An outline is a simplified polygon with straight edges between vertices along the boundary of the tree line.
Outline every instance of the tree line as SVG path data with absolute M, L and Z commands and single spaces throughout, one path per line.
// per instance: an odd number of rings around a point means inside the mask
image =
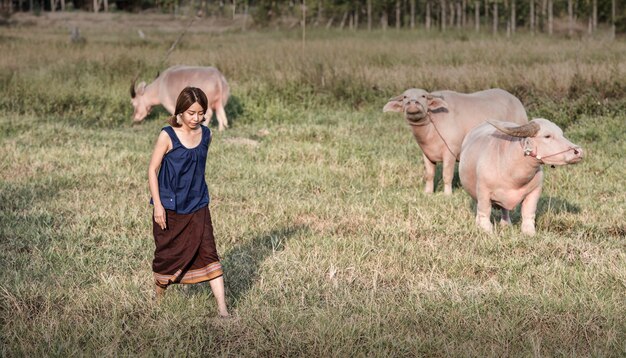
M 555 33 L 555 19 L 564 20 L 567 33 L 571 36 L 581 32 L 594 33 L 600 25 L 609 28 L 612 34 L 626 31 L 626 8 L 621 0 L 618 8 L 617 0 L 0 0 L 0 12 L 7 14 L 18 12 L 70 11 L 79 10 L 96 12 L 123 11 L 135 12 L 150 9 L 166 13 L 194 12 L 201 16 L 223 17 L 251 19 L 256 26 L 263 27 L 281 22 L 285 19 L 291 19 L 292 26 L 307 24 L 307 26 L 348 29 L 424 28 L 428 30 L 469 29 L 480 31 L 504 32 L 508 35 L 514 34 L 519 28 L 526 28 L 529 32 Z

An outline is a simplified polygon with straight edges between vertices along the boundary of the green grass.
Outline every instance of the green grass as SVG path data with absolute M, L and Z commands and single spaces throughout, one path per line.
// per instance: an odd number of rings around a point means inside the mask
M 171 288 L 160 306 L 150 303 L 152 242 L 146 170 L 152 145 L 167 116 L 159 110 L 140 126 L 131 126 L 127 87 L 138 62 L 148 79 L 170 42 L 158 47 L 155 39 L 141 47 L 119 30 L 84 32 L 89 42 L 82 48 L 68 46 L 64 31 L 38 36 L 44 29 L 30 28 L 30 35 L 16 29 L 1 29 L 0 50 L 12 49 L 2 57 L 0 115 L 0 264 L 5 274 L 0 286 L 0 354 L 8 356 L 129 355 L 336 356 L 623 356 L 626 352 L 626 233 L 625 218 L 626 82 L 623 43 L 562 41 L 522 36 L 511 41 L 474 36 L 463 42 L 450 35 L 396 33 L 311 33 L 308 58 L 301 63 L 297 33 L 197 33 L 173 55 L 172 64 L 185 59 L 202 64 L 217 64 L 227 75 L 240 112 L 231 130 L 216 134 L 209 153 L 207 176 L 218 249 L 224 262 L 228 305 L 239 319 L 228 323 L 216 319 L 216 306 L 208 285 Z M 380 113 L 385 101 L 412 83 L 421 87 L 473 90 L 494 84 L 518 92 L 533 115 L 543 115 L 562 123 L 567 137 L 585 149 L 586 159 L 578 165 L 546 170 L 544 189 L 538 210 L 536 238 L 521 235 L 519 210 L 512 214 L 514 226 L 486 236 L 475 227 L 473 200 L 458 186 L 451 197 L 443 197 L 441 180 L 434 195 L 423 195 L 421 152 L 401 118 Z M 210 38 L 211 51 L 199 47 L 202 36 Z M 162 35 L 173 42 L 175 33 Z

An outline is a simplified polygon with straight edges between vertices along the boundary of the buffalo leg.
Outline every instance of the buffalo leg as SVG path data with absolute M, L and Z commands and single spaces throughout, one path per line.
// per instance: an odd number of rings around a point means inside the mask
M 536 232 L 535 225 L 535 220 L 537 204 L 541 194 L 542 188 L 543 187 L 539 186 L 529 193 L 523 201 L 521 207 L 522 220 L 522 224 L 521 229 L 523 233 L 530 236 L 534 236 Z
M 509 210 L 505 209 L 506 208 L 501 208 L 501 216 L 500 225 L 504 226 L 512 224 L 511 223 L 510 216 L 509 214 Z
M 444 156 L 443 163 L 443 170 L 444 192 L 445 195 L 452 195 L 452 184 L 454 173 L 454 171 L 456 160 L 457 159 L 450 155 L 451 156 Z
M 489 190 L 478 187 L 476 192 L 477 206 L 476 223 L 480 228 L 489 233 L 491 233 L 493 229 L 493 226 L 490 220 L 491 208 L 491 201 L 489 195 Z
M 165 102 L 161 104 L 170 114 L 174 114 L 175 112 L 175 107 L 173 103 L 165 103 Z
M 205 121 L 201 123 L 209 128 L 210 122 L 212 120 L 213 112 L 211 108 L 209 107 L 206 112 L 205 115 Z
M 221 131 L 228 127 L 228 122 L 224 108 L 221 102 L 218 102 L 216 106 L 216 115 L 218 122 L 219 127 L 217 128 Z
M 427 193 L 433 193 L 434 189 L 434 180 L 435 174 L 436 164 L 432 162 L 427 158 L 425 154 L 423 154 L 423 156 L 425 168 L 424 178 L 425 182 L 425 187 L 424 192 Z

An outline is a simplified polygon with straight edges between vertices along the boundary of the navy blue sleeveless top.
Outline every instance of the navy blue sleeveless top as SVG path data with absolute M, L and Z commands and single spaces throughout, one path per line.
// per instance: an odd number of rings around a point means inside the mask
M 202 138 L 200 144 L 193 148 L 187 148 L 182 144 L 171 126 L 161 128 L 171 137 L 172 149 L 166 153 L 162 161 L 158 177 L 160 199 L 165 209 L 172 210 L 179 214 L 187 214 L 192 213 L 208 205 L 210 200 L 206 183 L 204 178 L 208 150 L 212 137 L 210 129 L 202 125 Z

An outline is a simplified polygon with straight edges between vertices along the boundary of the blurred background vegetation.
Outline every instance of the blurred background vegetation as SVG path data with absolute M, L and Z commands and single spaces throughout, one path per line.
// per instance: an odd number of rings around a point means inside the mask
M 626 32 L 626 6 L 618 0 L 0 0 L 0 9 L 5 24 L 15 12 L 30 12 L 35 13 L 79 10 L 93 12 L 134 12 L 147 11 L 176 14 L 194 14 L 200 17 L 242 19 L 244 28 L 252 26 L 260 27 L 277 26 L 295 27 L 305 22 L 317 27 L 349 29 L 398 28 L 412 28 L 421 27 L 445 31 L 450 28 L 478 30 L 482 27 L 495 33 L 504 31 L 508 36 L 523 28 L 552 35 L 559 31 L 571 36 L 583 33 L 591 34 L 601 28 L 606 28 L 613 34 Z

